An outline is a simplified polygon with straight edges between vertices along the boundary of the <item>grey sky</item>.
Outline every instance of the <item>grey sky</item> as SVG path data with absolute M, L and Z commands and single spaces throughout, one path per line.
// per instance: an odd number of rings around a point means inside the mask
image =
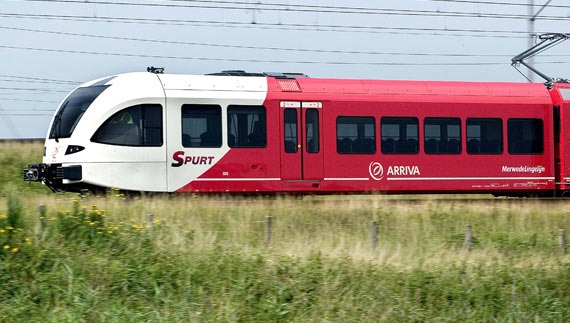
M 4 63 L 0 75 L 0 138 L 44 138 L 52 113 L 65 95 L 80 83 L 100 77 L 126 72 L 145 71 L 147 66 L 165 67 L 167 73 L 188 74 L 204 74 L 230 69 L 241 69 L 253 72 L 303 72 L 312 77 L 386 79 L 525 82 L 525 78 L 510 66 L 510 58 L 528 47 L 528 28 L 529 2 L 524 0 L 446 1 L 423 0 L 369 1 L 280 0 L 140 1 L 133 0 L 51 1 L 0 0 L 0 59 Z M 548 2 L 535 23 L 535 32 L 570 32 L 570 3 L 565 0 L 535 0 L 534 12 Z M 556 47 L 536 60 L 537 66 L 548 75 L 570 78 L 569 63 L 570 41 Z

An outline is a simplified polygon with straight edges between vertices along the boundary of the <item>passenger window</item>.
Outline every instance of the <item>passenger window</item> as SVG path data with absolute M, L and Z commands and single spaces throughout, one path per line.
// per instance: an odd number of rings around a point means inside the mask
M 459 118 L 425 118 L 424 123 L 424 150 L 426 154 L 461 154 L 461 122 Z
M 337 152 L 340 154 L 372 154 L 376 152 L 375 131 L 375 119 L 372 117 L 337 117 Z
M 508 150 L 510 154 L 540 154 L 544 152 L 544 145 L 543 122 L 541 119 L 509 119 L 507 123 L 508 131 Z
M 116 113 L 103 123 L 90 140 L 93 142 L 125 146 L 162 146 L 163 140 L 162 106 L 157 104 L 143 104 L 130 107 L 122 110 Z
M 234 105 L 228 107 L 228 143 L 230 147 L 257 148 L 261 148 L 266 147 L 267 142 L 266 127 L 266 111 L 264 106 L 240 106 Z
M 298 136 L 297 131 L 298 127 L 297 114 L 296 110 L 288 108 L 284 110 L 284 133 L 285 153 L 297 153 L 298 149 Z
M 381 152 L 384 154 L 418 154 L 418 119 L 413 117 L 383 117 L 381 120 Z
M 306 109 L 306 151 L 309 153 L 318 153 L 320 148 L 319 145 L 319 126 L 318 109 Z
M 467 150 L 467 154 L 503 154 L 503 145 L 502 120 L 497 118 L 469 118 L 466 120 Z
M 192 147 L 199 147 L 216 148 L 222 146 L 221 106 L 215 105 L 194 105 L 184 104 L 181 109 L 182 119 L 182 146 L 187 148 Z

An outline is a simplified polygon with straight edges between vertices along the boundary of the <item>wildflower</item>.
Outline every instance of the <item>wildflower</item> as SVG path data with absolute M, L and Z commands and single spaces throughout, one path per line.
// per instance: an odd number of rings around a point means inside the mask
M 19 248 L 15 247 L 11 250 L 13 254 L 14 253 L 17 253 L 19 250 Z
M 162 222 L 158 219 L 157 219 L 153 221 L 153 224 L 159 224 Z
M 4 229 L 9 230 L 14 230 L 14 227 L 10 226 L 8 226 Z
M 0 233 L 5 233 L 5 229 L 0 229 Z
M 7 219 L 7 215 L 5 214 L 0 214 L 0 219 Z
M 8 245 L 4 245 L 3 249 L 4 248 L 6 250 L 10 249 L 10 246 Z

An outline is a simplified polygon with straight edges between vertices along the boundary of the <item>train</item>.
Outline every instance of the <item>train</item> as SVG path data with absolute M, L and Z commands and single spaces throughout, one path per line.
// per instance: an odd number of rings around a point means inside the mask
M 125 73 L 102 78 L 82 84 L 65 97 L 52 118 L 46 138 L 42 163 L 29 165 L 23 172 L 25 181 L 40 182 L 55 191 L 77 191 L 113 188 L 126 191 L 165 192 L 294 194 L 369 193 L 396 194 L 435 193 L 477 193 L 510 196 L 562 196 L 570 193 L 570 83 L 467 82 L 311 78 L 299 73 L 248 73 L 236 70 L 204 75 L 167 74 L 153 68 L 146 72 Z

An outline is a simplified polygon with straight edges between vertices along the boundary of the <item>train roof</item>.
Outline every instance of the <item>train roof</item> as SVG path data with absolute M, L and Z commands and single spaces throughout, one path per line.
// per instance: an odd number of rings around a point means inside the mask
M 98 84 L 104 81 L 110 84 L 129 82 L 156 82 L 157 76 L 165 90 L 196 90 L 219 91 L 276 92 L 293 92 L 322 94 L 377 95 L 468 96 L 480 97 L 484 96 L 503 97 L 509 97 L 550 98 L 549 89 L 541 83 L 496 82 L 475 82 L 431 81 L 388 80 L 354 79 L 311 78 L 299 73 L 218 73 L 206 75 L 158 74 L 140 72 L 120 74 L 112 77 L 99 79 L 85 84 L 83 86 Z
M 301 91 L 317 93 L 321 92 L 355 94 L 411 95 L 461 96 L 492 96 L 515 97 L 549 97 L 548 91 L 543 84 L 529 83 L 476 82 L 425 81 L 383 80 L 362 80 L 340 79 L 298 79 L 297 82 Z M 278 79 L 276 83 L 281 83 Z

